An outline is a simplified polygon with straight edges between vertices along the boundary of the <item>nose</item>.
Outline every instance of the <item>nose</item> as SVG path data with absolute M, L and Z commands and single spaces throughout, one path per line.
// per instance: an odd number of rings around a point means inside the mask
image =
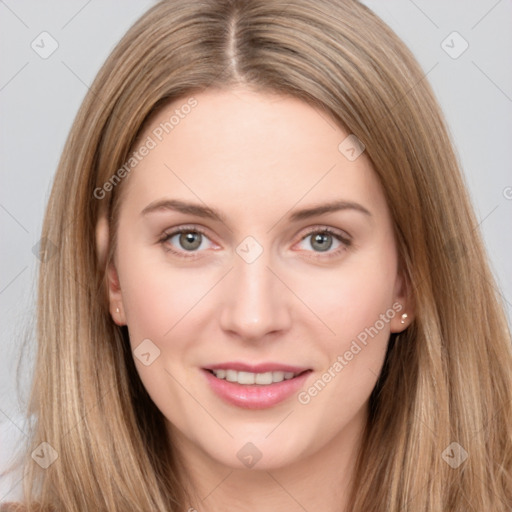
M 222 310 L 220 316 L 220 325 L 223 330 L 248 341 L 255 341 L 263 339 L 267 335 L 285 332 L 290 328 L 291 322 L 289 295 L 282 284 L 268 267 L 270 262 L 265 252 L 256 260 L 250 263 L 236 255 L 233 268 L 224 283 Z

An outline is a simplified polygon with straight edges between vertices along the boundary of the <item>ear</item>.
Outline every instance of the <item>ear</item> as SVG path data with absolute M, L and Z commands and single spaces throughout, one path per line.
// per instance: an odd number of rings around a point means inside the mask
M 404 331 L 413 321 L 415 312 L 415 306 L 409 280 L 404 275 L 403 271 L 399 271 L 395 283 L 392 309 L 397 313 L 390 321 L 390 329 L 392 333 L 399 333 Z
M 113 261 L 108 261 L 109 249 L 109 225 L 106 216 L 102 216 L 97 223 L 96 228 L 96 252 L 100 268 L 106 268 L 106 284 L 108 291 L 109 310 L 113 320 L 118 326 L 126 325 L 126 322 L 122 297 L 122 293 L 117 270 Z

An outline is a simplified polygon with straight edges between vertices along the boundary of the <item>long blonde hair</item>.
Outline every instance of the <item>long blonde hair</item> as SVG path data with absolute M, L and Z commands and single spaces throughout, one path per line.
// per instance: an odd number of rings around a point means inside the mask
M 45 470 L 28 457 L 26 476 L 26 502 L 30 506 L 38 502 L 46 509 L 73 511 L 165 511 L 187 509 L 182 465 L 165 430 L 163 418 L 143 388 L 133 364 L 126 329 L 115 326 L 109 314 L 105 282 L 106 259 L 98 258 L 94 230 L 101 217 L 114 225 L 122 182 L 110 188 L 100 200 L 94 194 L 126 163 L 146 121 L 166 103 L 210 87 L 224 88 L 241 83 L 260 91 L 273 91 L 299 98 L 332 115 L 344 129 L 360 138 L 381 182 L 394 220 L 402 268 L 416 303 L 414 323 L 401 335 L 392 335 L 383 371 L 370 399 L 370 413 L 358 462 L 349 510 L 355 512 L 509 511 L 512 503 L 512 359 L 509 329 L 491 275 L 478 229 L 440 109 L 419 65 L 398 37 L 365 6 L 353 0 L 200 0 L 166 0 L 153 7 L 129 30 L 102 67 L 80 109 L 64 149 L 45 216 L 43 238 L 52 249 L 40 267 L 38 322 L 38 350 L 30 410 L 36 419 L 31 448 L 48 442 L 59 458 Z M 458 468 L 447 462 L 461 446 L 469 456 Z

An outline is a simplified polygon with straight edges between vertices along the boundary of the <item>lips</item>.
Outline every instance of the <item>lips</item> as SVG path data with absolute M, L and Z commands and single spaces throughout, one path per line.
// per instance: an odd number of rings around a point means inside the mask
M 212 390 L 224 400 L 233 405 L 244 408 L 253 409 L 261 409 L 271 407 L 284 400 L 290 396 L 301 387 L 312 369 L 275 363 L 265 363 L 254 365 L 238 362 L 228 362 L 204 367 L 203 371 Z

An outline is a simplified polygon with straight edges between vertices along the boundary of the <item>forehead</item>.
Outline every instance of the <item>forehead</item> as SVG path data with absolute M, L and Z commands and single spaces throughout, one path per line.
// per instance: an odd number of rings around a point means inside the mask
M 198 199 L 221 206 L 258 212 L 270 204 L 289 208 L 300 200 L 305 204 L 322 200 L 349 199 L 377 203 L 382 200 L 379 184 L 370 162 L 364 153 L 353 161 L 343 152 L 350 134 L 345 131 L 325 112 L 296 98 L 276 94 L 256 92 L 243 88 L 224 90 L 210 90 L 175 100 L 153 117 L 139 140 L 139 146 L 147 143 L 151 148 L 130 174 L 127 195 L 142 208 L 149 202 L 164 196 Z

